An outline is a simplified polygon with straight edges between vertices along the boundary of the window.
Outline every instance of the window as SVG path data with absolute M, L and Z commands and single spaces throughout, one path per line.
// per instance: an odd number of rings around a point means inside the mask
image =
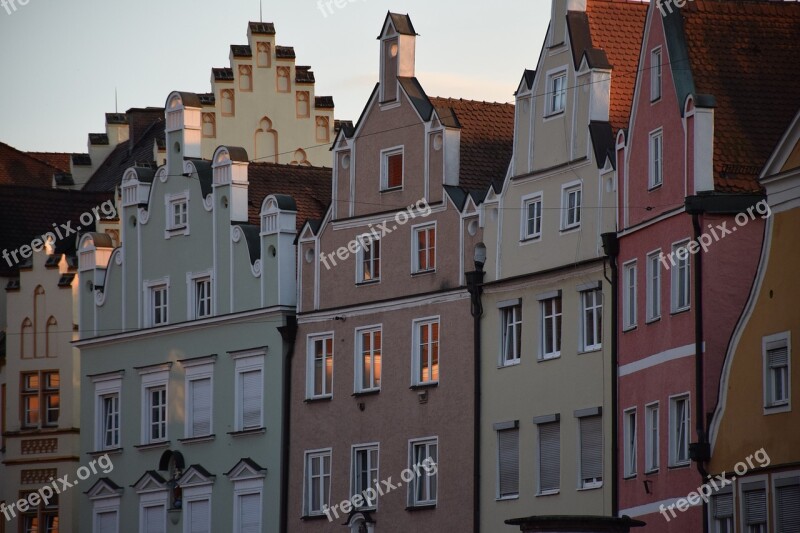
M 184 530 L 188 533 L 211 533 L 211 503 L 210 499 L 204 498 L 199 498 L 186 502 L 185 514 L 186 513 Z
M 662 89 L 662 50 L 660 46 L 651 51 L 650 56 L 650 65 L 651 69 L 650 76 L 651 85 L 650 90 L 650 97 L 651 101 L 655 101 L 661 99 Z
M 381 383 L 382 345 L 382 331 L 380 326 L 356 331 L 356 344 L 357 348 L 356 363 L 356 383 L 355 392 L 363 392 L 379 390 Z
M 790 366 L 789 343 L 789 332 L 769 336 L 763 339 L 764 361 L 765 405 L 767 409 L 783 407 L 788 410 L 790 399 Z
M 234 530 L 235 533 L 258 533 L 262 531 L 261 516 L 262 516 L 261 503 L 262 497 L 260 492 L 256 493 L 237 494 L 234 503 L 235 507 Z
M 653 472 L 659 470 L 659 404 L 655 403 L 645 406 L 645 429 L 646 433 L 645 440 L 645 463 L 646 472 Z
M 290 78 L 290 67 L 286 66 L 277 66 L 277 91 L 280 92 L 286 93 L 290 92 L 291 87 Z
M 519 363 L 521 355 L 521 343 L 522 307 L 520 302 L 515 304 L 507 306 L 500 309 L 501 319 L 501 340 L 502 344 L 500 365 L 505 366 Z
M 581 304 L 582 346 L 583 351 L 600 350 L 602 343 L 602 291 L 599 289 L 580 291 Z
M 192 280 L 194 285 L 193 318 L 199 319 L 212 316 L 212 289 L 211 278 L 210 275 L 196 278 Z
M 734 529 L 733 522 L 733 494 L 729 487 L 721 490 L 711 497 L 712 533 L 733 533 Z
M 305 91 L 298 91 L 296 94 L 296 114 L 297 118 L 310 118 L 309 92 Z
M 635 260 L 623 265 L 623 323 L 624 329 L 630 329 L 635 327 L 637 323 L 637 266 Z
M 409 469 L 414 471 L 415 475 L 409 485 L 409 506 L 420 506 L 435 505 L 437 501 L 437 488 L 438 474 L 436 470 L 421 468 L 425 465 L 432 464 L 438 465 L 438 438 L 410 442 L 410 460 Z
M 649 139 L 649 188 L 652 189 L 659 186 L 663 183 L 663 132 L 659 130 L 650 134 Z
M 624 473 L 625 477 L 632 477 L 636 475 L 637 469 L 637 441 L 636 422 L 637 417 L 635 408 L 624 411 Z
M 166 501 L 167 497 L 167 490 L 159 490 L 161 491 L 144 492 L 140 493 L 139 522 L 139 533 L 166 533 L 167 507 Z
M 647 257 L 647 281 L 646 296 L 647 320 L 652 321 L 660 318 L 661 298 L 660 277 L 661 263 L 660 261 L 661 251 L 651 253 Z
M 566 88 L 567 76 L 565 71 L 562 71 L 551 76 L 549 84 L 550 92 L 549 115 L 555 114 L 563 111 L 565 107 L 566 95 Z
M 542 313 L 542 354 L 541 359 L 547 359 L 554 358 L 560 356 L 562 324 L 562 306 L 560 292 L 558 296 L 545 299 L 541 301 Z
M 120 420 L 119 398 L 119 394 L 109 394 L 102 397 L 102 449 L 110 449 L 119 447 L 120 441 L 119 435 L 120 431 L 119 418 Z
M 535 239 L 541 237 L 542 223 L 542 195 L 539 194 L 523 200 L 522 235 L 521 239 Z
M 572 229 L 580 226 L 581 218 L 581 212 L 582 192 L 581 185 L 565 187 L 562 192 L 562 210 L 563 214 L 562 221 L 562 230 Z
M 214 356 L 186 361 L 182 361 L 185 369 L 185 438 L 191 438 L 205 437 L 212 435 L 213 380 Z
M 553 421 L 537 424 L 539 445 L 538 454 L 538 495 L 550 494 L 558 492 L 560 488 L 560 423 L 558 415 L 552 417 Z
M 28 507 L 28 510 L 20 515 L 21 527 L 21 533 L 58 533 L 60 529 L 58 509 L 58 496 L 54 496 L 45 503 L 40 498 L 40 503 L 34 507 Z M 20 499 L 27 499 L 32 492 L 28 491 L 22 491 L 18 494 Z
M 602 486 L 603 473 L 602 442 L 602 418 L 598 415 L 593 416 L 584 416 L 579 419 L 580 443 L 580 488 L 588 489 Z
M 119 533 L 119 508 L 115 509 L 99 510 L 94 512 L 94 522 L 93 533 Z
M 404 159 L 404 152 L 403 147 L 399 147 L 381 151 L 381 190 L 387 190 L 402 187 L 403 183 Z
M 379 449 L 378 445 L 367 445 L 354 447 L 353 451 L 351 473 L 352 471 L 351 492 L 351 497 L 361 496 L 365 502 L 358 509 L 376 508 L 376 500 L 375 491 L 365 492 L 370 488 L 375 488 L 379 480 L 378 471 L 378 465 Z M 374 497 L 371 499 L 366 496 L 371 493 Z
M 413 273 L 433 271 L 436 267 L 436 224 L 419 227 L 414 227 L 412 232 L 414 240 L 413 247 L 414 252 L 413 263 Z
M 236 400 L 236 416 L 235 431 L 242 431 L 255 430 L 263 428 L 264 363 L 264 357 L 263 353 L 249 351 L 230 354 L 235 358 L 236 378 L 235 388 Z
M 326 334 L 316 337 L 309 337 L 308 345 L 307 364 L 307 398 L 319 398 L 332 396 L 332 384 L 334 359 L 333 334 Z
M 306 452 L 305 463 L 304 512 L 306 516 L 318 515 L 323 514 L 325 508 L 329 507 L 331 474 L 331 449 L 313 452 Z
M 497 499 L 518 497 L 519 493 L 519 435 L 518 422 L 514 422 L 507 424 L 499 424 L 513 426 L 503 429 L 497 429 L 497 443 L 498 448 L 497 463 Z
M 792 475 L 794 476 L 781 478 L 775 480 L 775 497 L 777 529 L 780 532 L 800 531 L 800 475 Z
M 413 381 L 412 385 L 429 384 L 437 383 L 439 379 L 439 317 L 432 319 L 421 319 L 414 322 L 414 351 L 413 356 L 414 362 Z
M 95 389 L 95 439 L 96 451 L 120 448 L 121 444 L 121 416 L 120 409 L 121 387 L 121 371 L 111 374 L 107 374 L 93 378 Z
M 178 229 L 183 227 L 187 224 L 188 218 L 188 204 L 185 200 L 173 202 L 171 205 L 171 229 Z
M 689 454 L 688 456 L 690 426 L 689 399 L 689 395 L 685 395 L 676 397 L 670 399 L 670 466 L 675 466 L 689 463 Z
M 743 522 L 746 533 L 767 533 L 768 518 L 767 503 L 766 485 L 764 481 L 756 481 L 758 482 L 742 483 L 741 486 L 742 490 L 743 512 L 744 518 Z
M 146 393 L 146 406 L 145 410 L 146 422 L 146 426 L 145 443 L 153 443 L 166 440 L 167 418 L 167 395 L 166 386 L 158 386 L 145 389 Z
M 363 235 L 358 237 L 359 247 L 357 266 L 357 283 L 367 283 L 380 280 L 380 240 L 374 238 L 368 235 Z
M 56 426 L 58 422 L 60 409 L 60 378 L 58 372 L 48 371 L 21 373 L 22 384 L 21 395 L 23 415 L 22 426 L 26 428 L 36 428 Z
M 166 219 L 165 238 L 168 239 L 176 235 L 189 235 L 188 209 L 189 201 L 189 190 L 180 192 L 165 194 L 164 200 L 166 207 Z
M 149 312 L 147 315 L 147 325 L 152 327 L 167 324 L 168 322 L 168 283 L 151 283 L 146 285 L 147 287 L 149 302 Z
M 672 312 L 678 312 L 688 309 L 690 305 L 690 266 L 689 253 L 685 243 L 673 245 L 672 251 L 673 255 L 676 259 L 676 263 L 671 272 L 672 298 Z

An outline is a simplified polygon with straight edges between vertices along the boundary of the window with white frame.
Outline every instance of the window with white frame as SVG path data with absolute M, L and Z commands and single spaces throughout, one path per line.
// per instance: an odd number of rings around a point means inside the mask
M 185 369 L 185 438 L 209 437 L 212 433 L 213 377 L 215 358 L 211 356 L 182 362 Z
M 637 472 L 637 415 L 636 408 L 632 408 L 624 411 L 624 426 L 623 430 L 624 436 L 624 477 L 634 477 Z
M 762 480 L 763 481 L 741 482 L 742 500 L 743 528 L 747 533 L 767 533 L 768 529 L 768 502 L 767 497 L 766 482 Z
M 323 514 L 324 510 L 330 503 L 331 461 L 331 449 L 310 452 L 306 452 L 305 457 L 304 500 L 304 516 L 310 516 L 319 515 Z
M 122 379 L 122 373 L 113 373 L 93 378 L 95 393 L 95 441 L 96 451 L 121 448 L 121 417 L 120 406 Z
M 733 493 L 730 487 L 725 487 L 711 497 L 710 511 L 712 519 L 711 523 L 712 529 L 712 533 L 734 533 L 734 526 Z
M 581 324 L 582 328 L 581 332 L 582 346 L 583 351 L 589 351 L 601 349 L 602 343 L 602 290 L 598 288 L 580 292 L 581 306 Z
M 196 276 L 190 280 L 191 286 L 190 294 L 192 295 L 192 299 L 190 303 L 190 318 L 196 319 L 209 317 L 213 315 L 212 298 L 212 283 L 211 274 Z
M 413 240 L 413 273 L 432 271 L 436 269 L 436 224 L 429 224 L 422 226 L 415 226 L 412 230 Z
M 376 444 L 355 446 L 352 453 L 351 464 L 351 497 L 361 496 L 364 503 L 358 509 L 375 509 L 377 502 L 377 498 L 373 491 L 366 492 L 370 487 L 374 488 L 378 484 L 379 478 L 379 469 L 378 465 L 379 457 L 379 446 Z M 372 494 L 372 498 L 367 497 Z
M 439 377 L 439 317 L 415 320 L 413 326 L 414 343 L 413 348 L 413 385 L 433 384 L 438 383 Z
M 139 533 L 166 533 L 167 509 L 167 490 L 159 490 L 139 493 Z
M 659 405 L 657 401 L 656 403 L 645 406 L 645 466 L 646 472 L 653 472 L 659 470 L 659 425 Z
M 209 475 L 203 470 L 193 465 L 186 470 L 178 481 L 181 491 L 183 515 L 183 533 L 211 533 L 212 515 L 212 502 L 214 477 Z
M 684 465 L 689 463 L 689 456 L 688 452 L 689 448 L 690 430 L 690 403 L 689 394 L 674 397 L 670 399 L 670 423 L 669 427 L 670 459 L 670 466 Z
M 514 498 L 519 495 L 519 436 L 518 421 L 514 422 L 495 424 L 495 428 L 497 436 L 497 488 L 496 495 L 497 499 Z
M 425 465 L 438 465 L 439 461 L 438 452 L 438 438 L 411 441 L 410 445 L 410 454 L 409 469 L 413 471 L 415 475 L 409 485 L 409 507 L 435 505 L 437 501 L 438 468 L 424 468 Z
M 580 226 L 581 218 L 582 194 L 582 185 L 574 185 L 563 188 L 562 193 L 562 230 L 572 229 Z
M 660 129 L 649 134 L 649 188 L 651 189 L 660 186 L 663 182 L 663 133 Z
M 381 190 L 389 190 L 403 187 L 404 163 L 404 148 L 401 146 L 381 151 Z
M 688 242 L 678 243 L 672 246 L 672 253 L 677 263 L 671 269 L 671 284 L 672 312 L 677 312 L 689 309 L 690 305 L 690 264 L 689 253 L 687 247 Z
M 197 498 L 186 502 L 185 507 L 185 519 L 184 531 L 187 533 L 211 533 L 211 502 L 210 498 Z
M 169 365 L 157 365 L 159 366 L 140 369 L 142 392 L 141 400 L 142 414 L 141 418 L 142 424 L 141 443 L 145 445 L 167 441 L 167 423 L 168 403 L 167 386 L 169 378 Z
M 763 347 L 764 373 L 764 390 L 765 408 L 773 408 L 788 407 L 790 402 L 790 360 L 789 331 L 778 334 L 764 337 L 762 343 Z
M 542 417 L 540 421 L 534 420 L 537 424 L 538 440 L 538 495 L 554 494 L 560 490 L 560 419 L 558 415 L 548 417 Z
M 168 238 L 175 235 L 188 234 L 189 225 L 188 214 L 189 194 L 188 190 L 183 192 L 174 194 L 169 194 L 165 196 L 166 212 L 166 226 L 165 237 Z
M 93 521 L 93 533 L 119 533 L 120 529 L 119 519 L 120 509 L 120 498 L 109 498 L 102 500 L 94 501 L 92 523 Z
M 334 354 L 333 333 L 326 333 L 320 335 L 308 337 L 307 346 L 307 382 L 306 395 L 308 399 L 319 398 L 323 398 L 332 396 L 332 384 L 334 365 Z
M 504 366 L 516 364 L 520 362 L 521 355 L 522 317 L 522 307 L 521 302 L 517 299 L 500 308 L 501 328 L 501 343 L 500 366 Z
M 380 240 L 368 235 L 363 235 L 358 238 L 359 248 L 357 258 L 357 283 L 367 283 L 380 280 Z
M 145 313 L 145 323 L 147 327 L 152 327 L 168 324 L 168 298 L 169 280 L 165 277 L 164 279 L 146 282 L 145 287 L 146 304 Z
M 662 89 L 662 50 L 660 46 L 650 51 L 650 82 L 650 100 L 655 101 L 661 99 Z
M 602 418 L 599 414 L 584 416 L 579 416 L 580 462 L 580 483 L 579 488 L 588 489 L 602 486 L 603 474 L 603 441 Z M 599 408 L 591 411 L 599 413 Z
M 647 278 L 646 297 L 647 320 L 652 321 L 660 318 L 661 312 L 661 288 L 660 284 L 661 276 L 661 264 L 660 260 L 661 254 L 660 250 L 647 255 L 646 274 Z
M 546 298 L 541 299 L 541 311 L 542 315 L 541 328 L 541 359 L 550 359 L 560 356 L 562 325 L 562 303 L 560 291 L 556 291 L 558 293 Z
M 243 459 L 227 474 L 233 485 L 233 522 L 232 527 L 234 533 L 259 533 L 263 530 L 262 515 L 263 489 L 266 470 L 256 464 L 251 460 Z
M 381 326 L 356 329 L 356 344 L 357 348 L 356 359 L 356 382 L 355 393 L 363 392 L 380 390 L 381 380 L 382 356 L 382 330 Z
M 800 531 L 800 472 L 795 471 L 787 476 L 774 479 L 775 489 L 775 517 L 777 524 L 777 531 L 781 532 Z
M 262 350 L 250 351 L 231 353 L 235 361 L 235 392 L 236 403 L 235 410 L 236 414 L 235 425 L 235 431 L 244 431 L 255 430 L 263 428 L 264 369 L 264 354 Z
M 542 225 L 542 195 L 539 193 L 532 196 L 523 198 L 523 208 L 521 240 L 534 239 L 541 237 Z
M 549 96 L 548 111 L 548 115 L 556 114 L 561 112 L 565 109 L 567 82 L 567 75 L 566 71 L 560 71 L 550 76 L 548 85 L 550 94 Z
M 624 329 L 630 329 L 636 326 L 637 322 L 637 264 L 635 260 L 623 265 L 623 325 Z

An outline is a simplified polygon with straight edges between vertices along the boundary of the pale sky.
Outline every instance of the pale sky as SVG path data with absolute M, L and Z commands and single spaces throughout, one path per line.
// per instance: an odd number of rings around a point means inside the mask
M 120 113 L 132 107 L 162 106 L 171 90 L 209 92 L 211 67 L 228 67 L 229 44 L 246 44 L 247 21 L 259 19 L 259 0 L 212 1 L 208 0 L 11 0 L 5 9 L 0 1 L 0 141 L 25 151 L 87 152 L 87 133 L 104 131 L 104 113 L 115 111 L 114 93 L 117 88 Z M 418 33 L 416 53 L 416 74 L 429 96 L 457 97 L 510 103 L 524 68 L 535 68 L 549 18 L 550 0 L 496 0 L 492 2 L 467 0 L 338 0 L 340 7 L 330 0 L 305 0 L 263 0 L 263 21 L 275 23 L 277 44 L 295 47 L 298 65 L 311 65 L 316 77 L 316 94 L 334 96 L 336 119 L 357 119 L 378 77 L 378 35 L 387 10 L 409 14 Z

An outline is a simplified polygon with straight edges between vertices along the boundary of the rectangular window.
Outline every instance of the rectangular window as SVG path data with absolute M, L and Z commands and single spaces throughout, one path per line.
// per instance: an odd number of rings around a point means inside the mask
M 163 325 L 168 323 L 168 310 L 167 289 L 167 285 L 159 285 L 150 288 L 151 304 L 151 319 L 150 324 L 153 326 Z
M 521 344 L 522 308 L 521 304 L 508 306 L 500 309 L 501 319 L 501 333 L 502 339 L 501 358 L 500 365 L 505 366 L 519 363 L 521 355 Z
M 660 258 L 660 251 L 647 255 L 647 262 L 646 271 L 647 279 L 646 299 L 647 315 L 647 320 L 652 321 L 660 318 L 661 312 L 661 299 L 660 276 L 661 265 Z
M 637 322 L 637 268 L 636 261 L 631 262 L 623 265 L 623 325 L 624 329 L 630 329 L 636 326 Z
M 597 350 L 601 348 L 602 342 L 602 291 L 599 289 L 584 291 L 580 292 L 581 302 L 582 347 L 584 351 Z
M 119 529 L 119 525 L 118 521 L 119 515 L 119 510 L 107 510 L 109 511 L 96 512 L 94 516 L 94 524 L 93 533 L 118 533 Z
M 102 432 L 102 449 L 111 449 L 118 448 L 120 444 L 120 420 L 119 397 L 118 392 L 101 396 L 102 418 L 102 424 L 101 428 Z
M 676 264 L 671 271 L 672 299 L 672 312 L 678 312 L 688 309 L 690 305 L 690 260 L 686 241 L 684 243 L 673 245 L 672 250 L 673 257 L 676 257 Z
M 195 296 L 194 309 L 195 313 L 194 314 L 195 318 L 199 318 L 210 317 L 212 314 L 212 308 L 211 277 L 204 277 L 194 280 Z
M 562 325 L 562 306 L 561 295 L 541 301 L 542 317 L 542 359 L 550 359 L 560 356 Z
M 775 498 L 777 530 L 781 532 L 800 531 L 800 476 L 794 476 L 790 477 L 780 478 L 775 480 Z
M 93 377 L 95 403 L 94 407 L 95 425 L 95 450 L 106 450 L 120 448 L 121 419 L 120 404 L 122 382 L 121 377 L 121 372 Z
M 581 218 L 582 192 L 581 185 L 563 188 L 562 205 L 562 210 L 563 214 L 562 221 L 562 230 L 571 229 L 580 226 Z
M 360 508 L 376 508 L 376 498 L 369 498 L 366 496 L 374 494 L 374 490 L 365 493 L 370 487 L 374 489 L 379 482 L 378 467 L 379 448 L 376 444 L 354 448 L 352 460 L 352 470 L 351 496 L 360 496 L 364 499 L 364 503 Z
M 433 464 L 438 465 L 438 438 L 421 441 L 415 441 L 411 443 L 409 469 L 413 471 L 415 475 L 409 485 L 409 506 L 435 505 L 437 501 L 437 489 L 438 475 L 437 470 L 423 468 L 424 465 Z
M 711 501 L 712 527 L 712 533 L 733 533 L 733 493 L 729 491 L 726 493 L 719 493 L 712 496 Z
M 166 533 L 166 522 L 167 512 L 166 505 L 163 504 L 159 505 L 150 505 L 142 506 L 140 516 L 141 516 L 140 529 L 139 528 L 140 533 Z
M 646 472 L 653 472 L 659 470 L 659 404 L 657 403 L 645 406 L 645 427 L 646 435 L 645 450 Z
M 768 517 L 767 496 L 765 482 L 759 481 L 760 482 L 742 483 L 742 492 L 744 523 L 746 533 L 767 533 Z
M 560 421 L 557 420 L 552 422 L 542 423 L 537 425 L 539 442 L 538 457 L 538 495 L 546 494 L 558 492 L 560 488 Z
M 381 190 L 388 190 L 402 187 L 404 175 L 404 151 L 402 147 L 385 150 L 381 152 Z
M 376 390 L 380 390 L 381 380 L 382 352 L 382 331 L 381 327 L 365 329 L 356 331 L 357 340 L 356 371 L 356 385 L 355 392 L 363 392 Z
M 262 514 L 261 504 L 262 498 L 261 492 L 257 493 L 239 494 L 236 497 L 236 514 L 237 512 L 235 533 L 260 533 L 262 530 L 261 518 Z
M 602 486 L 603 472 L 603 463 L 602 452 L 603 448 L 602 427 L 602 418 L 599 416 L 587 416 L 579 419 L 580 442 L 580 475 L 581 479 L 580 488 L 588 489 Z
M 380 240 L 374 238 L 368 235 L 363 235 L 358 238 L 359 246 L 359 250 L 357 266 L 357 283 L 367 283 L 380 280 Z
M 413 232 L 414 238 L 414 273 L 425 272 L 435 270 L 436 266 L 436 225 L 426 225 L 428 226 L 414 228 Z
M 307 371 L 308 375 L 307 390 L 307 398 L 313 398 L 328 397 L 332 396 L 332 384 L 334 359 L 333 334 L 309 338 L 308 347 L 308 358 Z
M 41 372 L 30 372 L 21 374 L 22 427 L 27 428 L 53 427 L 58 424 L 60 409 L 60 378 L 58 372 L 45 371 Z
M 36 506 L 28 507 L 27 511 L 20 514 L 20 519 L 21 533 L 57 533 L 60 531 L 58 509 L 58 497 L 54 496 L 46 503 L 42 501 Z M 33 493 L 29 491 L 19 491 L 19 499 L 27 499 Z
M 651 189 L 660 186 L 663 182 L 663 132 L 659 130 L 650 134 L 649 139 L 649 188 Z
M 188 533 L 210 533 L 211 529 L 211 504 L 210 499 L 197 499 L 186 502 L 186 519 L 185 530 Z
M 171 221 L 172 223 L 170 229 L 179 229 L 186 226 L 188 219 L 188 203 L 186 199 L 171 202 L 171 212 L 172 216 Z
M 689 457 L 688 453 L 690 434 L 690 416 L 689 407 L 690 403 L 688 395 L 670 398 L 670 466 L 684 465 L 689 463 Z
M 210 376 L 205 378 L 193 379 L 188 381 L 187 401 L 189 422 L 188 426 L 189 432 L 186 437 L 190 438 L 211 435 L 211 427 L 212 393 L 211 379 Z
M 438 383 L 439 377 L 439 321 L 437 317 L 436 319 L 422 319 L 414 322 L 414 354 L 414 385 Z
M 321 515 L 326 507 L 330 504 L 331 462 L 331 450 L 327 450 L 316 452 L 306 452 L 305 469 L 304 511 L 306 516 Z
M 523 200 L 523 224 L 522 239 L 533 239 L 541 237 L 542 225 L 542 195 Z
M 790 367 L 789 336 L 788 332 L 768 337 L 763 339 L 764 353 L 764 363 L 765 403 L 766 408 L 788 407 L 790 400 Z
M 567 77 L 566 72 L 561 72 L 554 75 L 550 78 L 550 97 L 549 114 L 555 114 L 563 111 L 565 107 L 566 95 L 566 89 Z
M 158 386 L 145 389 L 146 395 L 146 436 L 145 443 L 153 443 L 166 440 L 167 420 L 167 393 L 166 386 Z
M 632 408 L 624 412 L 624 473 L 625 477 L 632 477 L 636 475 L 637 471 L 637 420 L 636 409 Z
M 662 89 L 662 50 L 660 46 L 651 51 L 650 56 L 650 65 L 651 69 L 650 76 L 651 85 L 650 90 L 650 97 L 651 101 L 655 101 L 661 99 Z
M 237 419 L 237 430 L 242 431 L 257 429 L 263 427 L 262 414 L 263 392 L 263 368 L 244 368 L 240 370 L 237 368 L 237 399 L 239 415 Z
M 497 499 L 516 497 L 519 495 L 519 429 L 516 427 L 497 431 L 498 454 L 497 459 Z

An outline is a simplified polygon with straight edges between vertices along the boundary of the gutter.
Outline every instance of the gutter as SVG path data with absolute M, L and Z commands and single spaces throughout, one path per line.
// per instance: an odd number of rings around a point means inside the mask
M 611 284 L 611 328 L 612 332 L 611 339 L 611 390 L 612 436 L 611 441 L 612 445 L 611 466 L 612 471 L 611 488 L 611 497 L 612 503 L 611 516 L 617 517 L 619 510 L 619 490 L 618 449 L 619 445 L 618 432 L 618 345 L 618 309 L 619 305 L 618 290 L 618 265 L 619 243 L 617 233 L 609 232 L 601 235 L 604 250 L 609 260 L 611 272 L 611 278 L 605 278 Z
M 279 525 L 279 531 L 288 531 L 288 510 L 289 476 L 290 422 L 292 362 L 297 330 L 297 321 L 294 315 L 287 316 L 286 325 L 277 328 L 287 349 L 285 355 L 285 378 L 283 384 L 281 435 L 280 496 Z

